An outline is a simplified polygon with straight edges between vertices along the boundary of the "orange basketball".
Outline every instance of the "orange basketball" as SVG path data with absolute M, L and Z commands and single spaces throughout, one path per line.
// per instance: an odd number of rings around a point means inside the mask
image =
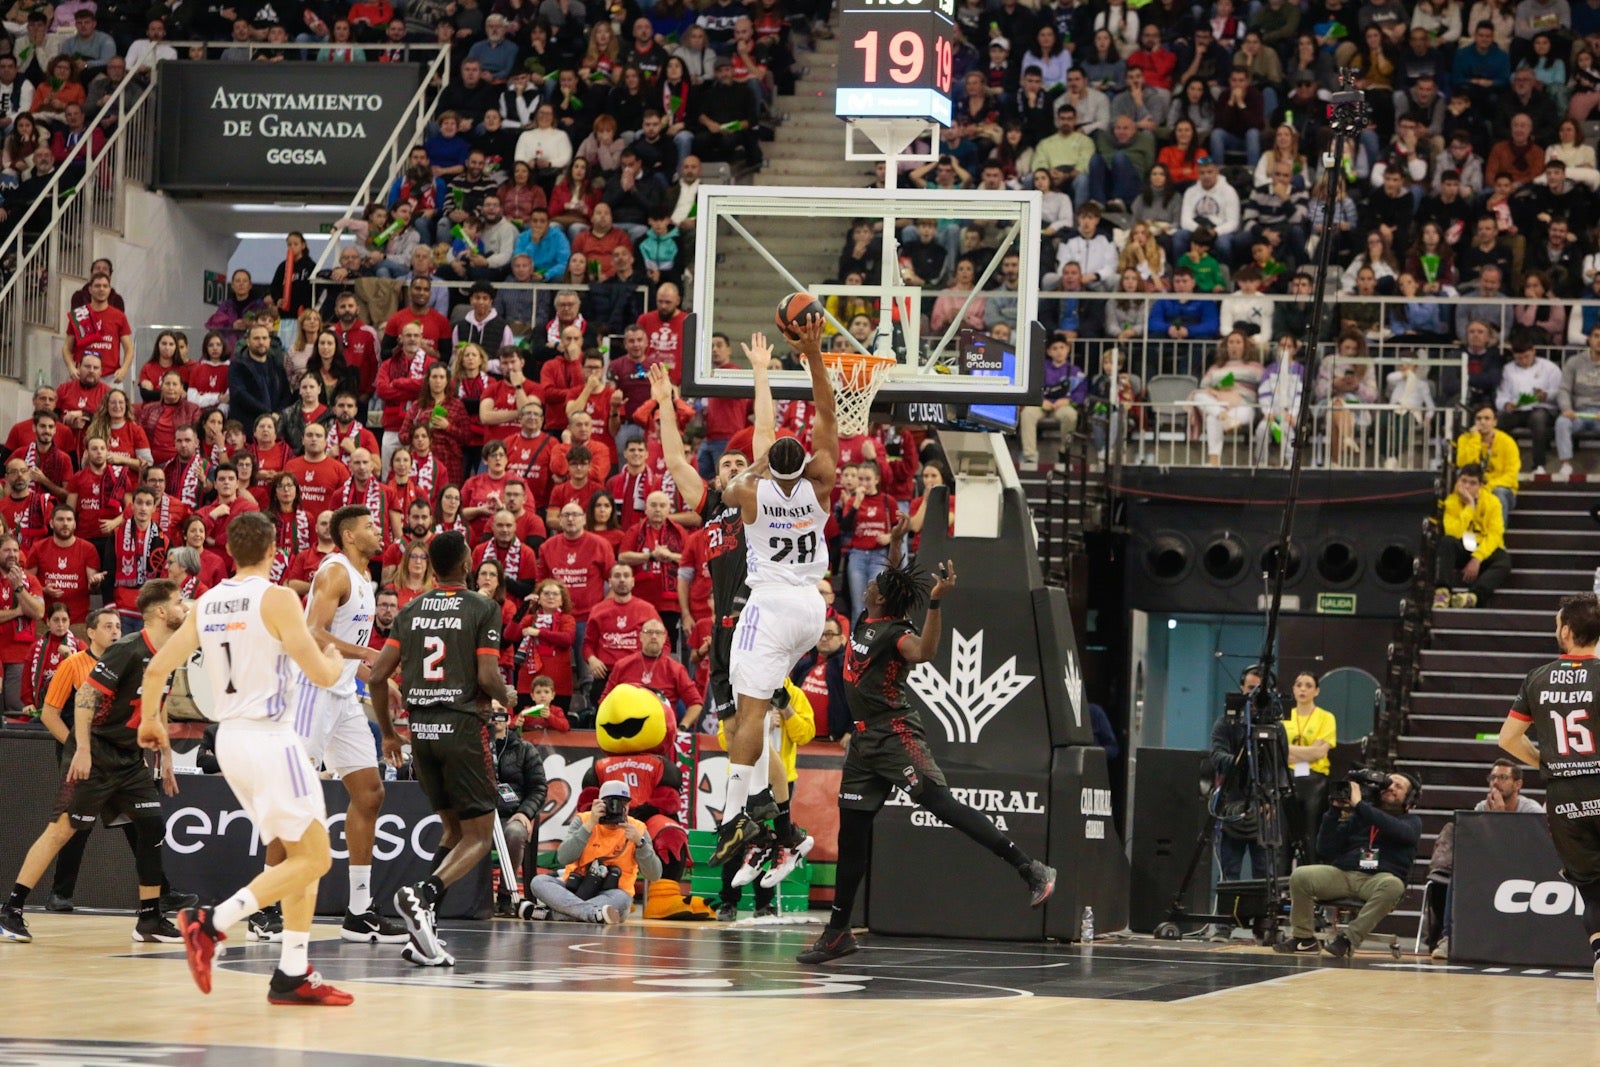
M 785 297 L 778 303 L 775 315 L 775 323 L 781 334 L 791 341 L 799 341 L 798 328 L 811 319 L 823 317 L 823 309 L 816 297 L 807 292 L 795 292 Z

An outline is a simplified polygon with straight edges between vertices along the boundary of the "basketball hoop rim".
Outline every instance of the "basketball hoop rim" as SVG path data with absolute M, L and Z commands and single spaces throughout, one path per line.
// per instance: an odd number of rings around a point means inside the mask
M 891 368 L 900 361 L 894 356 L 852 351 L 835 351 L 822 354 L 823 364 L 831 369 L 854 373 L 864 370 L 870 373 L 881 373 Z

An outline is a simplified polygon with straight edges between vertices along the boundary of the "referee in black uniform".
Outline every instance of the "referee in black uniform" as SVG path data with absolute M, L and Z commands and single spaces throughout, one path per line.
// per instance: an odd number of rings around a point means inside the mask
M 441 948 L 435 929 L 437 904 L 446 887 L 473 871 L 489 853 L 499 802 L 490 737 L 493 704 L 510 707 L 514 700 L 499 671 L 501 610 L 492 600 L 463 586 L 472 555 L 461 532 L 437 535 L 427 547 L 438 585 L 402 608 L 372 669 L 368 685 L 387 760 L 398 766 L 402 746 L 392 722 L 387 681 L 403 661 L 402 700 L 408 710 L 416 778 L 444 826 L 435 870 L 431 877 L 397 891 L 394 905 L 412 937 L 403 957 L 420 966 L 448 966 L 455 961 Z
M 1540 767 L 1546 784 L 1548 821 L 1555 846 L 1563 864 L 1561 875 L 1575 886 L 1585 903 L 1583 920 L 1595 958 L 1596 997 L 1600 1004 L 1600 753 L 1595 732 L 1600 730 L 1600 706 L 1595 697 L 1600 688 L 1600 665 L 1594 660 L 1600 636 L 1600 600 L 1593 592 L 1564 597 L 1556 617 L 1556 638 L 1562 657 L 1529 672 L 1499 734 L 1499 746 L 1525 764 Z

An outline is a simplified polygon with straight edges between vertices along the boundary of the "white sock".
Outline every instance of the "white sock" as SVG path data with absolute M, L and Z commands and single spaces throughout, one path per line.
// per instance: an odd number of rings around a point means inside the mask
M 231 897 L 218 904 L 213 910 L 212 923 L 219 932 L 223 932 L 243 918 L 260 910 L 256 897 L 250 889 L 244 887 Z
M 753 768 L 749 790 L 751 795 L 758 795 L 770 788 L 770 735 L 763 729 L 762 736 L 762 750 Z
M 348 869 L 349 883 L 349 898 L 348 909 L 352 914 L 359 915 L 366 913 L 372 907 L 371 884 L 371 864 L 363 866 L 350 865 Z
M 756 768 L 749 765 L 736 765 L 730 763 L 726 798 L 722 821 L 723 826 L 730 823 L 743 811 L 750 792 L 751 782 Z
M 278 969 L 287 976 L 296 977 L 303 976 L 309 972 L 308 951 L 310 936 L 309 931 L 291 931 L 286 929 L 283 934 L 280 958 Z

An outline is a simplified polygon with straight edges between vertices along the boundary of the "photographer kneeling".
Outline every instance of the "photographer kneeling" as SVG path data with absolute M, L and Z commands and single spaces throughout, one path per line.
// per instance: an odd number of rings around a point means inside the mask
M 631 793 L 622 781 L 607 781 L 591 809 L 572 823 L 556 855 L 566 866 L 561 875 L 539 875 L 529 884 L 532 895 L 554 912 L 577 921 L 611 924 L 622 922 L 632 904 L 637 877 L 653 880 L 662 876 L 662 864 L 653 849 L 644 823 L 627 815 Z
M 1316 953 L 1319 945 L 1313 925 L 1313 910 L 1317 903 L 1357 897 L 1365 903 L 1356 918 L 1345 926 L 1344 932 L 1322 945 L 1334 957 L 1348 956 L 1400 901 L 1421 833 L 1421 820 L 1410 812 L 1419 792 L 1419 783 L 1406 774 L 1356 771 L 1348 785 L 1348 796 L 1336 785 L 1331 788 L 1330 807 L 1322 819 L 1316 844 L 1318 854 L 1330 858 L 1330 864 L 1302 865 L 1291 874 L 1291 935 L 1274 947 L 1284 953 Z M 1387 779 L 1379 792 L 1377 780 Z M 1364 796 L 1361 781 L 1371 793 Z

